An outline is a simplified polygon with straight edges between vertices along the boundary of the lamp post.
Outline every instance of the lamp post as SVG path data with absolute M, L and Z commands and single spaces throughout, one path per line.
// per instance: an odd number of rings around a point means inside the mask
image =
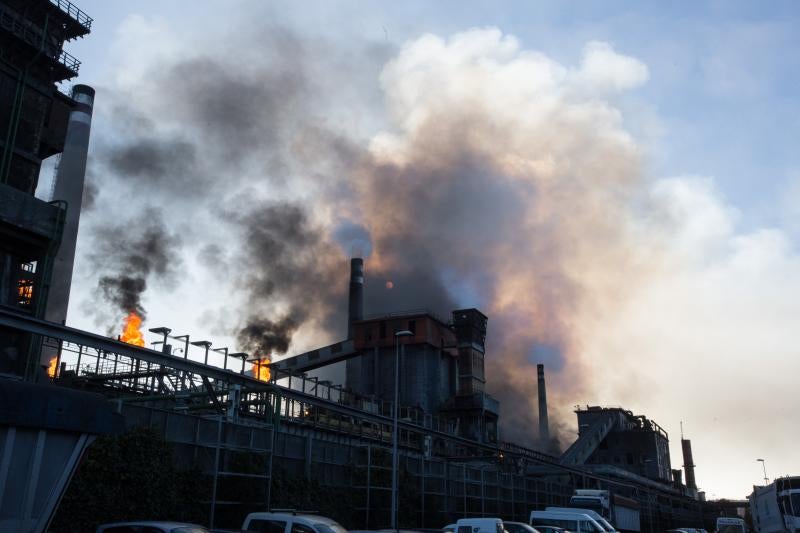
M 197 346 L 201 346 L 205 348 L 205 352 L 204 363 L 206 365 L 208 365 L 208 356 L 209 348 L 211 347 L 212 343 L 208 341 L 194 341 L 189 344 L 191 344 Z
M 232 357 L 241 358 L 242 360 L 242 364 L 240 374 L 244 374 L 245 367 L 245 363 L 250 354 L 242 352 L 241 352 L 238 352 L 229 354 Z
M 190 336 L 188 334 L 184 335 L 174 336 L 173 338 L 177 340 L 184 340 L 185 343 L 184 348 L 184 359 L 188 359 L 188 352 L 190 341 Z
M 169 334 L 172 330 L 166 327 L 158 327 L 156 328 L 150 328 L 149 331 L 158 334 L 163 335 L 163 341 L 162 352 L 167 353 L 168 348 L 167 339 Z
M 766 472 L 765 465 L 765 460 L 761 458 L 760 458 L 756 461 L 762 463 L 762 467 L 763 469 L 765 486 L 769 484 L 768 479 Z
M 223 369 L 227 371 L 227 369 L 228 347 L 225 347 L 221 348 L 216 348 L 212 350 L 216 352 L 224 355 L 224 364 Z
M 397 531 L 397 511 L 398 503 L 397 499 L 398 485 L 398 427 L 400 371 L 400 337 L 409 337 L 414 335 L 411 331 L 405 330 L 395 332 L 396 346 L 395 369 L 394 400 L 393 409 L 393 431 L 392 436 L 393 448 L 392 477 L 391 528 Z

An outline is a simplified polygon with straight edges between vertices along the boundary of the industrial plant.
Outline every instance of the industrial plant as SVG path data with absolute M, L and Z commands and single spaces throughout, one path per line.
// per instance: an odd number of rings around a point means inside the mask
M 63 49 L 66 42 L 89 35 L 93 20 L 67 0 L 6 0 L 0 2 L 2 163 L 0 171 L 0 371 L 0 531 L 45 531 L 58 511 L 59 504 L 96 437 L 147 427 L 173 447 L 176 467 L 196 472 L 206 497 L 196 503 L 206 526 L 238 530 L 246 514 L 288 505 L 279 489 L 290 479 L 337 494 L 332 503 L 311 502 L 350 529 L 388 528 L 395 513 L 400 528 L 437 529 L 466 517 L 498 517 L 527 523 L 532 510 L 568 506 L 576 491 L 604 491 L 637 512 L 630 530 L 648 532 L 712 524 L 720 512 L 698 488 L 690 440 L 681 438 L 683 458 L 670 458 L 668 433 L 653 420 L 620 407 L 587 406 L 576 409 L 577 437 L 560 453 L 552 452 L 544 364 L 530 375 L 531 395 L 538 395 L 538 427 L 525 428 L 541 445 L 529 448 L 502 438 L 503 405 L 487 393 L 486 359 L 503 356 L 486 350 L 492 317 L 475 308 L 455 309 L 444 318 L 422 309 L 370 315 L 364 305 L 365 261 L 358 256 L 343 264 L 342 286 L 349 285 L 347 317 L 342 317 L 341 341 L 279 360 L 218 347 L 204 337 L 159 326 L 147 334 L 158 340 L 157 349 L 146 347 L 140 331 L 135 343 L 66 326 L 95 94 L 91 86 L 75 85 L 65 92 L 65 83 L 77 76 L 80 63 Z M 54 186 L 45 196 L 36 194 L 42 160 L 60 154 Z M 321 380 L 318 370 L 340 363 L 346 367 L 344 384 Z M 224 356 L 222 366 L 209 362 L 209 352 Z

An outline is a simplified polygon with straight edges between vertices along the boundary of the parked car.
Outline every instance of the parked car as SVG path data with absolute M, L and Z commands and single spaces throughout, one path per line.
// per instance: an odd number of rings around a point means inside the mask
M 540 533 L 572 533 L 564 528 L 550 525 L 535 524 L 531 525 Z
M 457 528 L 455 532 L 460 533 L 505 533 L 504 525 L 502 520 L 498 518 L 467 518 L 463 519 L 459 519 L 456 524 Z
M 345 528 L 332 519 L 316 515 L 299 512 L 258 512 L 247 515 L 242 527 L 242 533 L 349 533 Z
M 530 525 L 551 525 L 566 529 L 569 531 L 579 533 L 606 533 L 605 528 L 587 514 L 580 512 L 542 511 L 532 511 L 530 517 Z
M 521 522 L 515 522 L 503 521 L 504 529 L 509 533 L 540 533 L 535 528 L 528 524 Z
M 193 524 L 185 523 L 162 521 L 132 521 L 130 522 L 123 522 L 101 525 L 96 529 L 96 533 L 209 533 L 208 529 L 202 526 Z

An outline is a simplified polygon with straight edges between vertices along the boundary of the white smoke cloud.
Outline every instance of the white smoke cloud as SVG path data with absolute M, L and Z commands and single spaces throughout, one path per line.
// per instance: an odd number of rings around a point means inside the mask
M 618 53 L 608 43 L 590 42 L 577 69 L 562 65 L 541 54 L 522 49 L 517 40 L 494 29 L 479 29 L 444 38 L 427 35 L 405 45 L 380 78 L 398 130 L 375 135 L 371 148 L 378 161 L 400 168 L 394 183 L 376 182 L 381 189 L 394 186 L 444 195 L 445 216 L 431 219 L 422 213 L 433 206 L 415 199 L 368 213 L 366 226 L 378 236 L 406 223 L 422 234 L 421 239 L 440 243 L 439 265 L 476 285 L 490 319 L 489 379 L 496 391 L 509 384 L 518 391 L 529 387 L 534 375 L 526 349 L 533 342 L 559 346 L 565 366 L 550 377 L 551 408 L 574 428 L 572 406 L 576 404 L 620 405 L 648 415 L 672 433 L 674 467 L 682 465 L 677 432 L 682 419 L 693 442 L 700 486 L 719 496 L 743 497 L 757 478 L 755 457 L 765 455 L 784 473 L 799 467 L 791 446 L 798 439 L 796 378 L 800 373 L 800 359 L 792 328 L 800 309 L 800 272 L 797 253 L 784 231 L 774 228 L 740 231 L 738 210 L 719 195 L 712 178 L 684 177 L 661 179 L 644 176 L 641 147 L 623 127 L 623 115 L 610 98 L 647 82 L 647 65 Z M 462 184 L 458 157 L 466 154 L 489 162 L 489 173 L 474 192 Z M 481 218 L 480 201 L 493 202 L 492 187 L 508 188 L 525 206 L 493 206 L 517 217 L 511 226 L 496 212 Z M 474 223 L 458 206 L 471 200 L 476 211 Z M 506 428 L 506 433 L 533 432 L 531 427 Z M 530 421 L 512 416 L 512 425 Z M 503 412 L 516 411 L 507 400 Z
M 635 58 L 622 55 L 615 52 L 609 43 L 593 41 L 584 46 L 583 57 L 579 69 L 573 73 L 575 79 L 577 83 L 600 93 L 609 93 L 623 91 L 638 87 L 648 81 L 649 75 L 647 66 Z

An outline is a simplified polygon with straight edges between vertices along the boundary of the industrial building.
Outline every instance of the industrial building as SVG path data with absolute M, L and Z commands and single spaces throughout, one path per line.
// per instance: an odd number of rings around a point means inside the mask
M 0 5 L 0 145 L 3 154 L 0 160 L 0 305 L 37 318 L 48 317 L 62 323 L 65 319 L 82 193 L 91 109 L 94 92 L 90 87 L 77 86 L 70 95 L 63 93 L 57 86 L 77 76 L 80 62 L 63 49 L 65 42 L 88 35 L 93 20 L 67 0 L 4 0 Z M 5 356 L 0 362 L 0 370 L 31 376 L 37 369 L 39 360 L 31 357 L 31 336 L 1 330 L 0 343 L 5 349 Z M 42 160 L 64 152 L 54 195 L 46 201 L 36 197 Z M 57 307 L 54 312 L 47 310 L 49 293 L 51 303 Z
M 537 366 L 540 449 L 530 449 L 499 439 L 502 406 L 486 392 L 485 358 L 502 356 L 485 353 L 489 319 L 477 309 L 456 309 L 446 319 L 424 310 L 369 316 L 364 309 L 364 262 L 359 257 L 351 260 L 346 339 L 272 364 L 269 379 L 259 373 L 257 359 L 219 347 L 226 360 L 221 368 L 207 362 L 213 343 L 173 334 L 169 328 L 155 328 L 165 350 L 156 351 L 65 326 L 79 221 L 94 94 L 92 88 L 78 84 L 66 95 L 56 85 L 77 76 L 79 62 L 63 50 L 64 43 L 88 34 L 93 20 L 67 0 L 3 0 L 0 4 L 0 106 L 2 158 L 0 186 L 0 369 L 0 389 L 20 400 L 0 416 L 0 494 L 29 494 L 27 501 L 0 498 L 0 527 L 47 525 L 80 456 L 96 435 L 120 429 L 119 425 L 151 427 L 174 446 L 180 466 L 198 469 L 208 490 L 202 506 L 209 526 L 238 528 L 246 513 L 274 506 L 273 481 L 278 474 L 311 481 L 343 496 L 335 517 L 348 527 L 378 529 L 389 525 L 393 398 L 398 397 L 402 527 L 437 528 L 465 516 L 494 516 L 526 522 L 531 510 L 566 504 L 575 489 L 602 488 L 636 500 L 641 505 L 643 532 L 698 525 L 703 521 L 703 507 L 696 494 L 690 446 L 684 443 L 686 487 L 671 468 L 667 434 L 650 420 L 619 408 L 577 410 L 579 437 L 563 454 L 550 453 L 544 366 Z M 35 196 L 42 160 L 62 153 L 53 192 L 46 201 Z M 345 384 L 329 384 L 309 375 L 310 371 L 344 361 L 346 366 Z M 180 356 L 165 348 L 176 341 L 184 344 Z M 30 466 L 30 471 L 8 470 L 11 461 Z M 54 416 L 59 412 L 85 413 L 86 417 Z
M 577 411 L 581 434 L 565 453 L 557 456 L 499 440 L 496 431 L 502 407 L 485 393 L 482 366 L 488 319 L 476 309 L 456 310 L 448 323 L 424 311 L 366 318 L 358 313 L 358 298 L 351 298 L 350 339 L 272 363 L 269 381 L 260 380 L 248 354 L 227 354 L 223 368 L 204 363 L 209 344 L 157 327 L 163 343 L 183 342 L 182 355 L 147 349 L 0 308 L 0 325 L 39 336 L 43 349 L 59 349 L 60 364 L 53 382 L 65 387 L 100 393 L 114 402 L 129 428 L 143 425 L 154 429 L 174 445 L 181 465 L 199 469 L 207 479 L 208 499 L 202 503 L 209 526 L 237 527 L 246 513 L 272 506 L 277 497 L 270 492 L 276 475 L 304 480 L 327 488 L 344 499 L 331 513 L 348 528 L 377 528 L 389 525 L 394 366 L 399 354 L 406 380 L 400 380 L 399 426 L 401 527 L 438 528 L 463 516 L 498 516 L 525 522 L 533 509 L 566 505 L 575 489 L 605 489 L 640 503 L 644 532 L 703 523 L 703 504 L 672 479 L 666 433 L 653 422 L 622 409 L 589 408 Z M 341 361 L 349 361 L 346 385 L 331 384 L 309 376 L 308 371 Z M 537 370 L 540 398 L 545 399 L 544 367 Z M 360 261 L 353 261 L 351 273 L 359 271 Z M 229 364 L 229 357 L 239 358 L 241 364 Z M 539 406 L 546 413 L 546 400 Z
M 80 62 L 64 50 L 64 43 L 89 34 L 93 20 L 67 0 L 1 0 L 0 5 L 0 233 L 0 309 L 22 318 L 41 319 L 48 315 L 48 302 L 62 304 L 53 319 L 64 323 L 78 227 L 92 103 L 94 91 L 87 86 L 77 86 L 67 95 L 56 86 L 77 76 Z M 123 430 L 123 417 L 115 412 L 104 396 L 53 386 L 40 364 L 40 355 L 58 354 L 58 345 L 48 345 L 31 331 L 0 324 L 0 531 L 46 531 L 59 501 L 84 452 L 98 435 Z M 42 160 L 63 152 L 55 194 L 46 200 L 36 197 Z

